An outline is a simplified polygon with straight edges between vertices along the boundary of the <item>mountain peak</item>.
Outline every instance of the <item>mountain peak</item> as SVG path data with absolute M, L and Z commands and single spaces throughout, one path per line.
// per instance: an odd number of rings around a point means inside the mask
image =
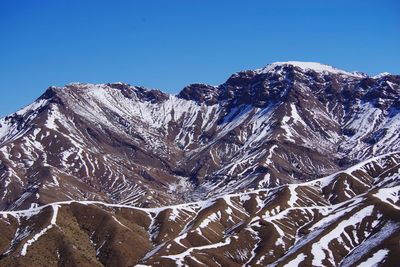
M 387 72 L 384 72 L 380 73 L 372 77 L 372 78 L 377 79 L 392 75 L 391 73 Z
M 268 72 L 274 71 L 280 68 L 289 66 L 293 67 L 297 67 L 303 70 L 308 71 L 314 71 L 320 73 L 330 73 L 342 75 L 346 75 L 356 77 L 361 77 L 359 78 L 365 77 L 365 74 L 361 74 L 356 72 L 350 72 L 336 68 L 332 66 L 323 64 L 322 63 L 312 62 L 289 61 L 285 61 L 287 62 L 276 62 L 269 64 L 262 68 L 254 70 L 258 74 L 270 73 Z
M 208 105 L 213 105 L 217 103 L 218 93 L 218 87 L 204 84 L 190 84 L 182 89 L 182 90 L 178 95 L 178 97 L 184 99 L 188 100 L 192 100 L 199 103 L 205 103 Z

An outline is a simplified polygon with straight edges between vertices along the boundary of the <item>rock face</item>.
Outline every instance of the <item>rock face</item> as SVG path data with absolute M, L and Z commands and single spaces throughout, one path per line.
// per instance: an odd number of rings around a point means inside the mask
M 224 265 L 280 265 L 300 263 L 307 265 L 337 265 L 350 266 L 368 259 L 388 263 L 398 260 L 393 253 L 399 247 L 392 240 L 398 232 L 398 169 L 400 138 L 400 76 L 387 74 L 370 77 L 361 73 L 351 73 L 318 63 L 277 62 L 260 69 L 235 73 L 224 84 L 217 86 L 195 84 L 187 86 L 176 96 L 123 83 L 103 84 L 69 84 L 62 88 L 51 87 L 31 105 L 0 120 L 0 209 L 4 211 L 0 224 L 6 236 L 1 239 L 0 264 L 12 265 L 16 256 L 48 246 L 46 239 L 53 240 L 54 251 L 35 256 L 38 262 L 88 265 L 129 266 L 139 263 L 151 265 L 212 265 L 218 263 Z M 133 244 L 143 241 L 144 246 L 136 251 L 129 250 Z M 22 265 L 28 265 L 29 259 L 23 255 L 19 260 Z M 88 213 L 99 220 L 89 223 Z M 75 236 L 78 232 L 81 237 L 78 245 Z M 75 252 L 72 246 L 82 248 Z

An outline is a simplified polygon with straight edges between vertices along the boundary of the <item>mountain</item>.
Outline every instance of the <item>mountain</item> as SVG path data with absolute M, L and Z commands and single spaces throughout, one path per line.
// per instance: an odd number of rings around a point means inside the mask
M 50 87 L 35 103 L 0 120 L 1 197 L 0 208 L 12 210 L 59 201 L 76 200 L 93 200 L 111 203 L 137 205 L 145 207 L 166 205 L 201 200 L 210 197 L 247 190 L 265 188 L 323 177 L 369 157 L 398 150 L 399 144 L 399 76 L 385 75 L 372 78 L 365 75 L 350 73 L 316 63 L 287 62 L 271 64 L 262 69 L 235 73 L 223 84 L 217 87 L 198 84 L 186 86 L 177 96 L 120 83 L 95 85 L 89 84 L 71 84 L 62 88 Z
M 74 83 L 61 87 L 51 87 L 31 105 L 0 120 L 0 207 L 3 215 L 0 224 L 4 236 L 0 241 L 0 265 L 27 264 L 33 260 L 39 263 L 73 265 L 131 266 L 135 264 L 156 265 L 248 265 L 255 266 L 295 264 L 321 266 L 349 266 L 369 260 L 390 264 L 398 261 L 398 242 L 393 241 L 399 232 L 399 198 L 398 172 L 400 137 L 400 76 L 386 73 L 372 77 L 359 72 L 349 72 L 318 63 L 302 62 L 277 62 L 256 70 L 241 71 L 230 76 L 226 82 L 218 86 L 199 84 L 188 85 L 176 96 L 123 83 L 97 84 Z M 131 249 L 138 241 L 144 245 L 135 251 Z

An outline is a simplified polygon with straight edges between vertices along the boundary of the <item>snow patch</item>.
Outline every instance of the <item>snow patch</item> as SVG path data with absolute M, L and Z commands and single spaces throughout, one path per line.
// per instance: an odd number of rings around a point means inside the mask
M 289 66 L 299 67 L 300 68 L 306 71 L 310 70 L 321 73 L 330 73 L 350 76 L 354 77 L 358 77 L 360 78 L 365 76 L 358 73 L 356 73 L 348 72 L 331 66 L 315 62 L 306 62 L 292 61 L 288 61 L 286 62 L 276 62 L 268 65 L 263 68 L 255 70 L 256 73 L 261 74 L 268 73 L 275 70 L 276 67 Z

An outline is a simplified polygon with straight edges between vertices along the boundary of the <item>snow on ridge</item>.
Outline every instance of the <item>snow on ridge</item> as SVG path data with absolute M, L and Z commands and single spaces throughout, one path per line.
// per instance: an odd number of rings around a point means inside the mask
M 37 207 L 23 210 L 0 211 L 0 216 L 6 216 L 10 215 L 16 217 L 29 217 L 40 212 L 43 209 L 47 207 L 52 206 L 68 205 L 72 203 L 77 203 L 85 205 L 103 205 L 108 207 L 121 208 L 128 208 L 141 210 L 147 212 L 159 212 L 166 209 L 173 209 L 197 206 L 203 208 L 215 202 L 215 201 L 221 197 L 216 197 L 205 200 L 165 206 L 152 208 L 143 208 L 130 205 L 116 204 L 107 203 L 99 201 L 86 201 L 74 200 L 54 202 Z M 359 168 L 371 162 L 382 159 L 388 156 L 399 154 L 400 151 L 383 154 L 363 161 L 349 168 L 318 179 L 306 182 L 291 184 L 280 185 L 276 187 L 265 189 L 258 189 L 245 192 L 224 195 L 224 199 L 229 198 L 250 195 L 255 193 L 272 191 L 279 188 L 288 187 L 291 192 L 293 198 L 291 200 L 294 206 L 294 199 L 297 195 L 295 190 L 296 186 L 314 186 L 320 184 L 321 187 L 325 187 L 340 173 L 350 173 Z M 377 193 L 375 197 L 379 197 Z
M 353 72 L 349 72 L 327 65 L 315 62 L 309 62 L 291 61 L 287 61 L 285 62 L 276 62 L 269 64 L 262 68 L 256 70 L 254 71 L 258 74 L 262 74 L 274 71 L 275 68 L 279 66 L 293 66 L 298 67 L 304 70 L 312 70 L 321 73 L 330 73 L 339 74 L 356 77 L 365 77 L 365 75 L 358 73 Z
M 389 252 L 389 250 L 385 249 L 381 249 L 373 254 L 373 255 L 366 260 L 362 262 L 359 266 L 378 266 L 383 263 L 383 262 L 385 258 Z
M 48 231 L 54 227 L 55 224 L 56 226 L 56 221 L 58 213 L 58 210 L 59 206 L 57 205 L 51 205 L 53 209 L 53 213 L 50 224 L 45 228 L 41 230 L 41 231 L 37 233 L 23 245 L 20 255 L 22 256 L 26 256 L 28 247 L 32 245 L 34 243 L 42 236 Z
M 44 106 L 48 103 L 48 100 L 44 99 L 37 99 L 37 100 L 26 106 L 13 113 L 12 113 L 7 116 L 1 118 L 4 122 L 4 120 L 6 117 L 15 115 L 22 116 L 30 112 L 33 112 L 39 109 Z M 0 122 L 1 124 L 1 121 Z
M 383 72 L 381 73 L 380 73 L 372 77 L 373 79 L 377 79 L 382 78 L 393 74 L 389 73 L 390 72 Z
M 42 99 L 38 99 L 29 105 L 9 115 L 2 118 L 0 118 L 0 141 L 3 142 L 7 139 L 15 137 L 17 135 L 21 134 L 22 131 L 19 129 L 17 124 L 12 122 L 12 120 L 8 119 L 8 117 L 19 116 L 27 116 L 27 120 L 30 121 L 36 116 L 37 111 L 43 107 L 48 104 L 48 100 Z
M 314 185 L 319 183 L 323 187 L 327 186 L 334 180 L 335 180 L 337 175 L 344 173 L 351 175 L 354 171 L 359 169 L 364 166 L 372 162 L 381 160 L 382 159 L 389 156 L 399 155 L 400 151 L 394 151 L 392 152 L 391 152 L 375 156 L 362 161 L 351 166 L 345 169 L 337 171 L 337 172 L 331 174 L 324 177 L 309 181 L 298 184 L 299 185 Z

